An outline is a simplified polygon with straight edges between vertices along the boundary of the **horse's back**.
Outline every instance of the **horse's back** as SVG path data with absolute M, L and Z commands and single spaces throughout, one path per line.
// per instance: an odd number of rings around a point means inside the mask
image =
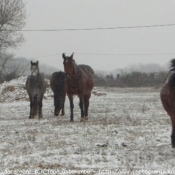
M 175 71 L 170 71 L 167 75 L 164 80 L 163 85 L 161 89 L 161 95 L 165 94 L 169 94 L 171 90 L 172 91 L 175 91 Z
M 78 65 L 83 72 L 85 73 L 85 77 L 84 77 L 86 80 L 86 90 L 87 92 L 92 90 L 94 86 L 94 71 L 90 66 L 86 65 Z
M 94 71 L 90 66 L 81 64 L 77 66 L 79 67 L 89 76 L 94 76 Z
M 50 84 L 52 90 L 54 93 L 56 89 L 57 90 L 59 88 L 65 89 L 65 73 L 60 71 L 61 72 L 54 72 L 51 77 Z

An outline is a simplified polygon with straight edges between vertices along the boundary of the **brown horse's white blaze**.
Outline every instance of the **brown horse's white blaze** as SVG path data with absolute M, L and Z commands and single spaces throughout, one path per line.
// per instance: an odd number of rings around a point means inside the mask
M 175 59 L 171 60 L 171 65 L 170 70 L 166 78 L 165 79 L 164 83 L 161 89 L 160 96 L 162 104 L 165 110 L 170 117 L 171 118 L 172 126 L 171 143 L 173 148 L 175 148 Z
M 88 118 L 89 99 L 90 99 L 92 90 L 94 85 L 94 72 L 92 68 L 90 66 L 86 65 L 77 65 L 74 60 L 73 58 L 73 54 L 70 56 L 65 56 L 64 52 L 62 55 L 62 56 L 64 60 L 63 63 L 66 76 L 66 92 L 68 96 L 70 104 L 71 115 L 70 116 L 70 121 L 73 121 L 74 116 L 73 113 L 74 104 L 73 103 L 73 95 L 77 95 L 79 98 L 79 105 L 81 112 L 81 121 L 87 120 Z

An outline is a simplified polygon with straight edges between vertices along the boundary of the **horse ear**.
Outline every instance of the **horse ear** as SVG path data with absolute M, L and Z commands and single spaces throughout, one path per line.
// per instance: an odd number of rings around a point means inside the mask
M 63 53 L 62 56 L 63 59 L 67 58 L 65 57 L 65 53 Z
M 31 65 L 33 64 L 32 60 L 31 63 L 30 61 Z
M 37 60 L 36 64 L 38 65 L 39 62 Z
M 70 57 L 72 59 L 73 59 L 74 53 L 74 51 Z

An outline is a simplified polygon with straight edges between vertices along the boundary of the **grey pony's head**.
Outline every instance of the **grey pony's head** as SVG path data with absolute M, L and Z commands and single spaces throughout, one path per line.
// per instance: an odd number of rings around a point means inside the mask
M 40 62 L 36 61 L 38 62 L 32 62 L 31 60 L 31 75 L 33 76 L 37 76 L 39 73 L 39 68 L 38 63 Z

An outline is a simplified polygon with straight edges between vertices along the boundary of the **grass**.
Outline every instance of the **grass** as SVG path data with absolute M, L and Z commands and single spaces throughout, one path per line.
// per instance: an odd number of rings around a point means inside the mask
M 105 88 L 106 96 L 92 96 L 90 101 L 89 118 L 89 122 L 80 122 L 80 112 L 77 98 L 74 99 L 75 106 L 74 110 L 75 120 L 73 123 L 69 122 L 69 103 L 67 99 L 66 104 L 66 116 L 54 117 L 52 113 L 53 109 L 53 100 L 44 100 L 43 108 L 44 120 L 39 120 L 35 119 L 29 120 L 26 114 L 26 109 L 28 109 L 28 102 L 11 103 L 7 104 L 2 104 L 3 108 L 0 118 L 2 119 L 0 125 L 1 136 L 0 157 L 2 161 L 0 165 L 3 169 L 49 169 L 82 169 L 97 170 L 101 168 L 111 169 L 120 168 L 132 170 L 144 168 L 145 169 L 166 168 L 167 164 L 170 168 L 174 168 L 173 159 L 174 153 L 170 144 L 170 136 L 171 128 L 169 119 L 162 107 L 159 98 L 159 91 L 151 88 L 146 89 L 144 88 L 137 89 L 127 88 L 123 89 L 111 88 Z M 92 172 L 90 174 L 96 174 Z

